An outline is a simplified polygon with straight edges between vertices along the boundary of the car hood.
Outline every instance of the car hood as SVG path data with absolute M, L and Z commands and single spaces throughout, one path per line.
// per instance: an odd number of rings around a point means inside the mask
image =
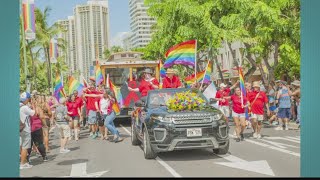
M 181 114 L 186 115 L 190 114 L 194 116 L 198 114 L 201 115 L 205 114 L 203 113 L 210 114 L 220 114 L 221 112 L 221 111 L 209 105 L 206 105 L 202 110 L 188 111 L 173 111 L 167 110 L 167 108 L 166 107 L 162 107 L 154 108 L 150 109 L 150 114 L 157 115 L 165 116 L 170 115 L 179 115 Z

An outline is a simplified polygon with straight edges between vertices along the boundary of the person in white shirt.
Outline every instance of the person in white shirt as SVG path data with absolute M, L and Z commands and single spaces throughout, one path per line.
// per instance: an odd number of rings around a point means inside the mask
M 31 148 L 31 132 L 30 117 L 34 115 L 35 114 L 35 110 L 33 110 L 34 108 L 29 104 L 31 96 L 29 93 L 25 92 L 23 92 L 20 96 L 20 122 L 25 125 L 24 129 L 20 132 L 21 142 L 21 152 L 20 169 L 25 169 L 33 167 L 30 165 L 27 159 L 28 155 L 28 149 Z

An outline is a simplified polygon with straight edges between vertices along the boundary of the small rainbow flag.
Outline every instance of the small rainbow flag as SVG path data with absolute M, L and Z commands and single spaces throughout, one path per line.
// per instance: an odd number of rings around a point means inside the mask
M 75 77 L 70 76 L 69 79 L 69 87 L 68 85 L 69 89 L 69 94 L 72 94 L 73 92 L 73 91 L 77 90 L 79 94 L 79 96 L 81 96 L 83 92 L 84 87 L 79 81 L 74 78 Z
M 23 20 L 24 24 L 24 29 L 26 37 L 26 39 L 31 40 L 35 39 L 35 12 L 34 14 L 35 7 L 34 0 L 23 0 L 22 5 Z
M 112 109 L 113 107 L 113 109 L 117 116 L 118 115 L 120 114 L 120 107 L 118 101 L 117 103 L 117 98 L 118 98 L 116 94 L 117 90 L 116 86 L 112 83 L 110 79 L 107 80 L 110 82 L 108 82 L 110 90 L 112 90 L 116 97 L 116 103 L 114 103 Z
M 166 71 L 163 67 L 163 65 L 162 60 L 159 60 L 159 66 L 160 74 L 160 78 L 165 78 L 166 76 Z
M 166 60 L 163 66 L 166 68 L 170 67 L 175 64 L 181 64 L 183 65 L 195 67 L 196 62 L 196 53 L 197 49 L 196 47 L 197 41 L 195 40 L 189 40 L 176 45 L 170 48 L 165 54 Z
M 201 82 L 205 74 L 205 71 L 203 71 L 196 74 L 196 80 L 195 78 L 195 74 L 193 74 L 189 76 L 188 75 L 185 79 L 185 82 L 189 85 L 195 82 L 195 81 L 200 82 Z
M 241 102 L 243 106 L 244 104 L 244 99 L 243 101 L 244 97 L 248 96 L 246 94 L 246 90 L 245 85 L 244 78 L 243 74 L 242 69 L 241 67 L 238 67 L 240 86 L 241 94 Z M 245 113 L 246 118 L 248 121 L 249 117 L 248 108 L 246 108 Z
M 207 65 L 207 67 L 205 73 L 204 78 L 201 78 L 200 82 L 202 82 L 206 84 L 212 83 L 211 82 L 212 67 L 212 64 L 210 60 Z
M 50 42 L 49 49 L 49 54 L 50 60 L 51 62 L 55 62 L 57 60 L 58 54 L 58 49 L 57 40 L 53 38 L 52 38 Z
M 96 82 L 96 86 L 101 85 L 99 84 L 103 83 L 104 78 L 103 77 L 101 69 L 98 60 L 96 63 L 95 76 Z
M 65 97 L 65 94 L 63 86 L 63 81 L 59 73 L 56 73 L 55 86 L 54 91 L 54 95 L 58 101 L 59 101 L 61 97 Z

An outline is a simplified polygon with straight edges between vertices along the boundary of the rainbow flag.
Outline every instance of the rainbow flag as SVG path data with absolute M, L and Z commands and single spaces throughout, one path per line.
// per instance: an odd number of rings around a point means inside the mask
M 53 38 L 52 38 L 49 45 L 49 55 L 51 63 L 55 62 L 57 61 L 58 53 L 58 49 L 57 40 Z
M 99 84 L 103 83 L 104 78 L 103 77 L 101 69 L 99 64 L 97 60 L 96 65 L 95 74 L 96 86 L 101 85 Z
M 120 114 L 120 107 L 118 102 L 117 101 L 117 97 L 116 93 L 117 89 L 115 85 L 112 83 L 110 79 L 109 78 L 109 82 L 108 82 L 110 90 L 112 90 L 114 93 L 116 97 L 116 103 L 114 103 L 112 109 L 113 107 L 113 109 L 117 116 L 118 115 Z
M 188 40 L 190 41 L 183 42 L 172 47 L 165 53 L 166 60 L 163 66 L 166 68 L 170 67 L 175 64 L 181 64 L 183 65 L 195 67 L 196 62 L 196 53 L 197 49 L 196 47 L 197 41 L 195 40 Z
M 57 73 L 56 76 L 55 82 L 54 95 L 59 102 L 60 98 L 65 97 L 65 94 L 63 86 L 63 81 L 59 73 Z
M 202 78 L 201 78 L 200 82 L 204 81 L 202 82 L 206 84 L 212 83 L 211 82 L 212 67 L 212 64 L 210 60 L 207 65 L 207 66 L 204 77 Z
M 31 40 L 35 39 L 35 12 L 34 14 L 35 7 L 34 0 L 23 0 L 22 3 L 22 10 L 24 26 L 25 36 L 26 34 L 26 39 Z
M 204 71 L 197 73 L 195 78 L 195 74 L 193 74 L 189 76 L 188 75 L 185 79 L 185 82 L 189 85 L 195 82 L 195 81 L 197 82 L 201 82 L 205 74 L 205 71 Z
M 79 94 L 79 96 L 81 96 L 83 92 L 84 87 L 79 81 L 74 78 L 75 77 L 70 76 L 69 79 L 69 87 L 68 85 L 69 89 L 69 94 L 72 94 L 73 92 L 73 91 L 77 90 Z
M 241 93 L 241 98 L 242 104 L 244 104 L 244 100 L 243 102 L 244 97 L 248 96 L 246 94 L 246 90 L 245 85 L 244 78 L 243 74 L 242 69 L 241 67 L 238 67 L 239 77 L 239 81 Z M 249 119 L 249 115 L 248 110 L 246 107 L 245 115 L 247 120 Z
M 165 78 L 166 76 L 166 71 L 163 67 L 163 65 L 162 60 L 159 60 L 159 66 L 160 74 L 160 78 Z

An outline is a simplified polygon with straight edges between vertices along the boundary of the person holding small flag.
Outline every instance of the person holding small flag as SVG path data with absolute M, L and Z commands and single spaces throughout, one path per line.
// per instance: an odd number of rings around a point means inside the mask
M 178 76 L 175 75 L 176 73 L 174 69 L 169 69 L 171 68 L 167 69 L 166 73 L 166 77 L 163 79 L 163 83 L 162 88 L 182 88 L 183 86 Z

